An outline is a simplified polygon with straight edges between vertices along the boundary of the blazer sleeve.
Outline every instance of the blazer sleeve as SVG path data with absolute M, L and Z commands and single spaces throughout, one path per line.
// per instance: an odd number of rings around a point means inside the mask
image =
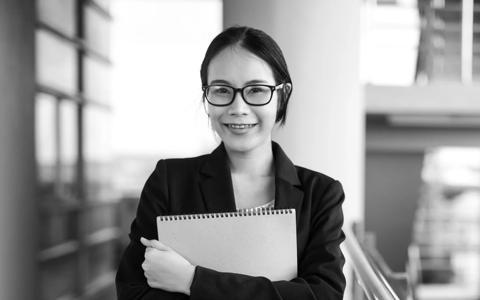
M 145 247 L 141 244 L 140 239 L 142 237 L 149 239 L 157 239 L 156 228 L 156 216 L 164 214 L 168 211 L 168 204 L 167 199 L 168 191 L 165 161 L 160 160 L 157 165 L 154 171 L 147 180 L 142 191 L 136 217 L 131 226 L 130 238 L 130 242 L 123 254 L 117 272 L 115 280 L 118 300 L 145 299 L 189 299 L 185 294 L 167 292 L 159 289 L 152 288 L 148 285 L 141 266 L 144 260 Z
M 339 246 L 345 237 L 341 229 L 343 223 L 343 216 L 341 205 L 344 200 L 344 194 L 341 184 L 337 181 L 332 181 L 324 193 L 312 202 L 312 216 L 310 234 L 307 245 L 298 263 L 298 277 L 290 281 L 271 281 L 263 277 L 255 277 L 239 274 L 220 272 L 199 266 L 197 266 L 191 288 L 191 294 L 190 299 L 195 300 L 246 299 L 250 300 L 265 299 L 299 300 L 306 299 L 342 299 L 345 287 L 345 278 L 342 270 L 345 260 Z

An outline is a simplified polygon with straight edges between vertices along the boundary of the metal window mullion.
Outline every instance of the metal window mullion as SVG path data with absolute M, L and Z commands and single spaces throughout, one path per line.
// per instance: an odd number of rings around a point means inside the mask
M 76 294 L 82 297 L 87 289 L 89 273 L 88 254 L 88 248 L 86 244 L 86 230 L 85 226 L 86 222 L 85 217 L 87 190 L 86 181 L 84 143 L 85 139 L 84 124 L 85 123 L 84 116 L 85 102 L 83 97 L 78 105 L 78 170 L 79 202 L 79 210 L 77 213 L 77 235 L 79 248 L 77 254 L 77 277 Z M 81 46 L 77 50 L 77 95 L 83 95 L 84 87 L 84 78 L 83 57 L 85 54 Z M 76 0 L 77 27 L 76 39 L 83 41 L 84 35 L 84 0 Z
M 54 197 L 60 197 L 61 193 L 61 184 L 62 186 L 61 179 L 61 150 L 62 152 L 61 145 L 61 122 L 60 117 L 61 119 L 60 113 L 61 115 L 60 104 L 61 98 L 55 96 L 55 116 L 54 114 L 55 130 L 54 134 L 55 136 L 55 160 L 54 183 Z
M 461 46 L 461 79 L 463 83 L 471 83 L 472 79 L 472 73 L 473 51 L 473 38 L 474 16 L 474 0 L 462 0 L 462 18 Z
M 425 36 L 424 40 L 425 46 L 425 52 L 423 53 L 425 68 L 426 76 L 428 81 L 432 81 L 435 76 L 435 53 L 432 40 L 434 28 L 435 13 L 433 7 L 429 4 L 425 4 L 425 22 L 424 27 L 425 25 L 424 32 Z

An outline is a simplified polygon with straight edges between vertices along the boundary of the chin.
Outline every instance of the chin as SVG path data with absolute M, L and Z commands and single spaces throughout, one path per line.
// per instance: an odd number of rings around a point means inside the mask
M 225 143 L 225 147 L 229 150 L 235 152 L 243 153 L 248 152 L 254 148 L 255 147 L 250 147 L 247 145 L 241 144 L 243 145 L 238 145 L 229 143 Z

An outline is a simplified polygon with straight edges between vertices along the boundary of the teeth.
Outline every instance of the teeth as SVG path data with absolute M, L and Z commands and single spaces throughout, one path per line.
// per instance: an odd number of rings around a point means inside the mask
M 231 128 L 238 129 L 250 128 L 254 126 L 254 124 L 229 124 L 227 125 Z

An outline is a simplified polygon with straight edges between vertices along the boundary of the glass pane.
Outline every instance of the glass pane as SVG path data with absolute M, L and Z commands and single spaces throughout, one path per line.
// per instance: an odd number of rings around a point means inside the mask
M 473 65 L 472 69 L 473 75 L 473 80 L 476 81 L 480 81 L 480 53 L 473 57 Z
M 85 219 L 89 221 L 84 225 L 86 234 L 92 234 L 98 231 L 103 229 L 116 227 L 117 219 L 117 206 L 113 205 L 97 205 L 85 211 L 84 214 Z
M 473 48 L 473 64 L 472 68 L 473 76 L 474 81 L 480 81 L 480 31 L 474 33 L 474 38 L 473 43 L 474 41 Z
M 103 244 L 97 245 L 91 248 L 89 254 L 89 278 L 93 281 L 89 282 L 92 283 L 96 280 L 98 280 L 101 276 L 110 275 L 116 268 L 117 261 L 116 260 L 117 250 L 116 252 L 117 245 L 113 242 L 109 242 Z
M 57 101 L 54 97 L 44 94 L 37 94 L 36 98 L 35 115 L 35 126 L 36 156 L 38 175 L 38 179 L 41 195 L 51 195 L 54 193 L 54 189 L 56 178 L 56 163 L 58 152 L 57 154 L 56 121 L 56 105 Z
M 76 63 L 76 49 L 70 44 L 59 39 L 43 30 L 36 30 L 36 74 L 37 82 L 43 85 L 60 90 L 66 93 L 71 94 L 76 93 L 77 72 Z
M 107 198 L 110 194 L 111 175 L 110 171 L 111 149 L 111 119 L 110 112 L 93 106 L 94 107 L 85 107 L 84 122 L 84 141 L 86 185 L 86 193 L 89 200 L 102 200 Z
M 102 8 L 108 12 L 110 12 L 111 4 L 111 0 L 96 0 L 92 1 L 94 2 L 100 6 Z
M 71 37 L 75 36 L 76 32 L 76 27 L 75 0 L 37 0 L 37 13 L 39 20 L 64 33 Z
M 201 102 L 201 94 L 198 70 L 205 51 L 212 37 L 222 30 L 222 1 L 218 0 L 203 1 L 112 1 L 112 12 L 115 16 L 112 28 L 112 59 L 114 63 L 112 74 L 112 100 L 115 108 L 114 115 L 115 121 L 114 138 L 115 150 L 131 158 L 133 154 L 139 154 L 138 158 L 130 161 L 127 173 L 147 173 L 150 168 L 148 161 L 141 156 L 150 153 L 159 153 L 169 157 L 193 156 L 206 152 L 217 144 Z M 119 181 L 127 184 L 120 187 L 124 190 L 138 185 L 138 179 L 115 171 Z M 181 100 L 177 94 L 178 90 L 182 92 Z M 178 16 L 186 22 L 180 22 Z
M 41 289 L 40 294 L 41 294 L 40 299 L 60 299 L 61 296 L 72 295 L 75 291 L 78 279 L 77 272 L 77 257 L 73 254 L 68 256 L 53 260 L 44 264 L 40 269 L 40 285 Z M 74 297 L 65 297 L 65 299 L 70 299 Z
M 64 212 L 54 211 L 49 212 L 47 211 L 42 211 L 40 215 L 39 221 L 40 225 L 40 248 L 45 249 L 72 240 L 76 239 L 76 228 L 77 220 L 76 213 L 71 211 L 62 211 Z
M 76 170 L 78 155 L 78 124 L 77 105 L 75 102 L 63 101 L 60 104 L 60 170 L 61 192 L 70 195 L 75 194 L 76 186 Z
M 94 59 L 88 57 L 84 57 L 84 93 L 87 98 L 96 101 L 107 104 L 109 103 L 111 90 L 110 72 L 110 68 L 105 64 Z
M 88 6 L 84 7 L 85 17 L 85 38 L 87 45 L 96 51 L 108 57 L 110 53 L 110 21 L 100 14 L 94 9 Z

